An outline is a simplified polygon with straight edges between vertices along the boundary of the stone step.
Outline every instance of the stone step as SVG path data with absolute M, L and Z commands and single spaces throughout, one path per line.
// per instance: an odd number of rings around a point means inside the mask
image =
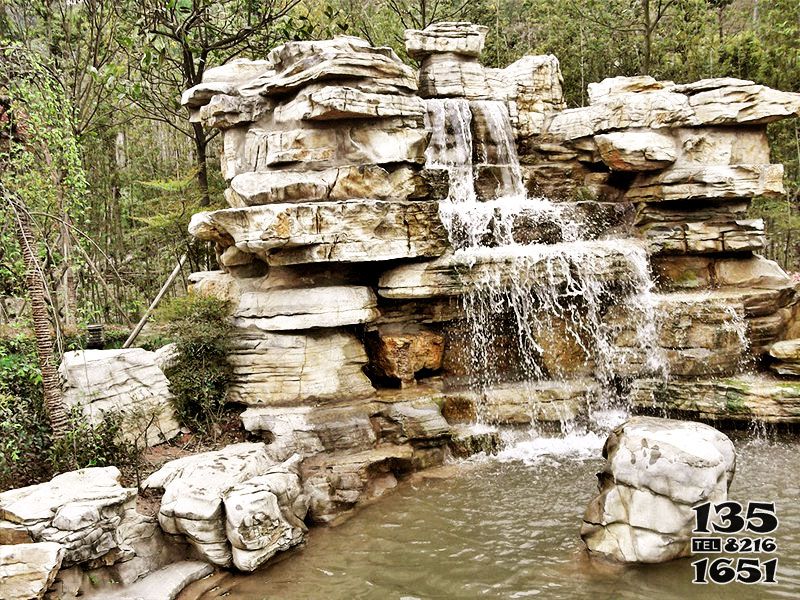
M 613 287 L 617 284 L 625 285 L 640 276 L 639 270 L 644 256 L 642 247 L 634 240 L 617 240 L 578 242 L 566 242 L 557 244 L 492 248 L 481 248 L 449 254 L 433 261 L 403 265 L 386 271 L 379 280 L 379 295 L 392 299 L 415 299 L 442 296 L 459 296 L 479 287 L 499 287 L 529 283 L 533 291 L 540 285 L 550 289 L 568 285 L 581 285 L 580 278 L 583 273 L 592 277 L 592 281 Z
M 757 421 L 780 424 L 800 424 L 800 379 L 791 381 L 768 375 L 744 375 L 725 379 L 697 381 L 667 381 L 652 379 L 641 379 L 633 382 L 630 397 L 633 408 L 640 412 L 666 411 L 676 415 L 712 421 Z
M 210 575 L 214 570 L 211 565 L 203 562 L 186 560 L 174 563 L 151 573 L 134 583 L 121 589 L 115 590 L 108 589 L 85 596 L 86 600 L 174 600 L 183 589 L 191 583 Z

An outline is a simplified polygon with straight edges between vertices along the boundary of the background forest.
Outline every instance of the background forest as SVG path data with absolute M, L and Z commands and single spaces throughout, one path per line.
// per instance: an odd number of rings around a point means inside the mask
M 219 142 L 214 133 L 189 122 L 179 103 L 180 92 L 200 81 L 205 69 L 235 57 L 262 58 L 272 46 L 291 39 L 320 39 L 344 32 L 391 46 L 403 56 L 402 32 L 407 27 L 421 28 L 437 20 L 470 20 L 490 27 L 483 62 L 502 67 L 525 54 L 553 53 L 560 59 L 569 106 L 586 103 L 586 84 L 609 76 L 643 74 L 682 82 L 707 77 L 730 76 L 751 79 L 782 90 L 800 91 L 800 4 L 795 0 L 282 0 L 140 0 L 136 2 L 97 0 L 3 0 L 0 4 L 0 91 L 4 106 L 13 100 L 25 108 L 26 143 L 2 145 L 0 183 L 27 207 L 37 243 L 37 250 L 50 292 L 48 299 L 64 331 L 92 321 L 131 328 L 183 254 L 187 262 L 172 293 L 179 293 L 188 272 L 211 267 L 207 248 L 192 244 L 185 232 L 189 217 L 202 206 L 222 206 L 218 163 Z M 753 211 L 768 220 L 769 255 L 795 271 L 800 261 L 800 220 L 796 206 L 800 197 L 800 124 L 796 118 L 770 127 L 774 161 L 786 163 L 787 200 L 755 203 Z M 10 203 L 0 208 L 0 294 L 4 321 L 19 310 L 26 293 L 23 258 L 16 237 Z M 9 115 L 0 113 L 10 128 Z

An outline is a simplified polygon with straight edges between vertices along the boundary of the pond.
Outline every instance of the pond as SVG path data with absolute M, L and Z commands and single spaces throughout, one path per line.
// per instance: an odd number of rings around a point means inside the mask
M 474 458 L 402 484 L 395 493 L 367 507 L 338 527 L 312 529 L 306 548 L 255 574 L 230 577 L 220 589 L 202 596 L 207 600 L 219 597 L 241 600 L 325 598 L 329 600 L 354 599 L 546 598 L 551 599 L 715 599 L 796 598 L 800 592 L 800 485 L 797 478 L 800 462 L 800 441 L 791 437 L 753 439 L 753 435 L 730 433 L 738 452 L 738 468 L 729 496 L 737 501 L 760 500 L 775 501 L 780 522 L 777 533 L 779 565 L 777 585 L 692 585 L 692 558 L 666 564 L 624 567 L 587 559 L 581 551 L 579 532 L 582 514 L 595 489 L 595 472 L 601 467 L 600 452 L 604 436 L 590 433 L 559 438 L 540 438 L 518 441 L 496 458 Z

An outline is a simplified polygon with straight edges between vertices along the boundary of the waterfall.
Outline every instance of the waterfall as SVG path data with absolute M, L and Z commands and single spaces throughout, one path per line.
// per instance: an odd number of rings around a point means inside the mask
M 519 161 L 513 129 L 511 125 L 506 103 L 498 101 L 478 101 L 474 103 L 474 111 L 481 116 L 488 135 L 488 142 L 480 145 L 479 159 L 480 163 L 498 165 L 501 178 L 501 198 L 517 198 L 524 199 L 526 195 Z
M 521 382 L 567 381 L 573 373 L 552 359 L 557 347 L 566 347 L 577 359 L 574 370 L 589 373 L 613 396 L 615 369 L 628 363 L 645 364 L 649 372 L 663 371 L 664 361 L 658 347 L 652 283 L 645 249 L 632 239 L 586 240 L 586 227 L 568 210 L 569 204 L 527 196 L 513 132 L 505 103 L 494 101 L 469 102 L 463 99 L 427 99 L 427 124 L 433 132 L 426 154 L 426 167 L 447 169 L 451 184 L 449 197 L 440 203 L 440 216 L 454 248 L 453 262 L 465 272 L 471 271 L 469 292 L 462 297 L 465 318 L 464 343 L 468 345 L 469 386 L 482 393 L 510 377 Z M 605 317 L 608 307 L 615 304 L 625 310 L 627 326 L 636 323 L 634 348 L 616 347 L 617 327 Z M 488 171 L 496 182 L 493 197 L 481 197 L 475 181 Z M 523 229 L 532 239 L 520 241 L 517 229 Z

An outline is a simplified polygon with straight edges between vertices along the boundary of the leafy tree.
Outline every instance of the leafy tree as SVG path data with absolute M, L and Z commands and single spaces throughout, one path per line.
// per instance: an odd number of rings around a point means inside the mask
M 265 0 L 258 2 L 243 0 L 142 0 L 121 2 L 120 13 L 133 27 L 135 34 L 120 40 L 127 54 L 128 64 L 136 76 L 130 87 L 130 98 L 148 117 L 165 123 L 190 138 L 194 145 L 198 183 L 202 192 L 202 205 L 209 205 L 207 148 L 215 133 L 206 130 L 201 123 L 189 123 L 179 101 L 181 92 L 200 83 L 207 68 L 212 64 L 220 64 L 248 52 L 263 54 L 276 42 L 274 24 L 288 16 L 299 0 Z
M 5 216 L 13 225 L 25 268 L 25 275 L 41 372 L 45 405 L 54 436 L 60 437 L 66 434 L 68 423 L 67 413 L 61 397 L 60 382 L 56 372 L 48 300 L 53 304 L 53 297 L 48 292 L 45 272 L 38 258 L 39 248 L 32 224 L 30 205 L 52 194 L 60 210 L 67 211 L 67 199 L 78 201 L 82 194 L 83 175 L 76 157 L 76 149 L 69 125 L 59 121 L 54 110 L 62 100 L 55 85 L 36 59 L 17 46 L 11 45 L 2 48 L 0 67 L 7 85 L 0 94 L 3 98 L 3 113 L 0 155 L 0 192 L 4 201 Z

